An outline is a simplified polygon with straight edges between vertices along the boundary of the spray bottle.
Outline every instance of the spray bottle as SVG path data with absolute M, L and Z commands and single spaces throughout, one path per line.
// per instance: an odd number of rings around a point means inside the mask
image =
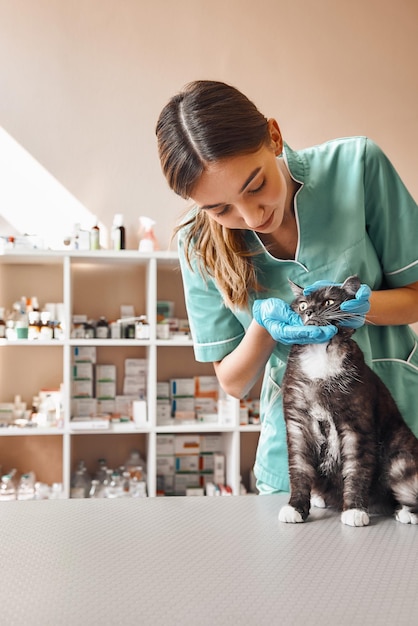
M 140 234 L 139 251 L 144 252 L 148 252 L 153 251 L 158 249 L 158 243 L 155 235 L 153 229 L 154 224 L 155 226 L 155 221 L 150 218 L 145 216 L 139 217 L 140 227 Z

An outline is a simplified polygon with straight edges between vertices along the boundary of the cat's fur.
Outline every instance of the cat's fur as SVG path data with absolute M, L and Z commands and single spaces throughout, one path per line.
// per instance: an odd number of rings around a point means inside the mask
M 292 305 L 305 324 L 324 325 L 335 324 L 339 331 L 329 342 L 322 344 L 292 345 L 282 387 L 288 446 L 291 493 L 289 503 L 280 510 L 279 521 L 295 523 L 305 521 L 309 513 L 311 500 L 317 506 L 333 506 L 342 511 L 341 518 L 343 523 L 353 526 L 366 526 L 369 522 L 368 507 L 390 508 L 400 522 L 418 524 L 418 441 L 404 421 L 388 389 L 381 380 L 365 363 L 363 353 L 352 338 L 354 329 L 338 325 L 348 315 L 340 310 L 340 304 L 345 300 L 353 298 L 361 284 L 357 276 L 347 278 L 342 286 L 326 286 L 305 297 L 302 288 L 291 282 L 296 298 Z

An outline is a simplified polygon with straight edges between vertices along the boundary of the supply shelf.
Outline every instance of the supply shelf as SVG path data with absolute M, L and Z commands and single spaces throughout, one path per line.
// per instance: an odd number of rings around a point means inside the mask
M 62 422 L 56 427 L 0 427 L 0 464 L 3 473 L 11 463 L 22 473 L 33 469 L 38 479 L 47 483 L 61 482 L 66 498 L 70 493 L 70 478 L 81 456 L 92 473 L 97 459 L 106 454 L 120 454 L 120 464 L 133 448 L 139 449 L 147 462 L 147 491 L 149 496 L 157 496 L 157 445 L 159 435 L 220 435 L 221 445 L 226 458 L 226 481 L 236 496 L 240 493 L 241 476 L 248 476 L 253 462 L 260 426 L 240 424 L 239 400 L 233 402 L 233 414 L 229 422 L 170 424 L 166 425 L 157 423 L 157 382 L 180 376 L 214 376 L 212 364 L 197 363 L 194 358 L 192 341 L 185 337 L 162 339 L 157 337 L 157 301 L 171 301 L 175 303 L 176 317 L 187 318 L 177 252 L 170 251 L 143 253 L 133 250 L 111 251 L 79 251 L 6 250 L 0 253 L 0 306 L 8 307 L 22 296 L 37 295 L 40 302 L 63 303 L 63 335 L 61 339 L 42 340 L 16 339 L 0 339 L 0 403 L 10 403 L 17 394 L 29 405 L 33 396 L 43 387 L 58 388 L 62 384 Z M 147 424 L 140 426 L 133 424 L 113 424 L 106 430 L 76 430 L 71 423 L 73 354 L 75 347 L 91 347 L 96 349 L 98 364 L 116 363 L 118 371 L 117 388 L 123 387 L 121 373 L 126 358 L 146 359 L 146 378 Z M 96 319 L 102 315 L 110 319 L 119 318 L 120 305 L 133 305 L 136 314 L 145 314 L 149 325 L 149 339 L 87 339 L 73 337 L 71 333 L 73 315 L 85 314 Z

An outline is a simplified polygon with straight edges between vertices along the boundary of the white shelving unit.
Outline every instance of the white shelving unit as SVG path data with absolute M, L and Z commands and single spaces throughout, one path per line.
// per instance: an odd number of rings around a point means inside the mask
M 55 463 L 54 481 L 63 483 L 65 495 L 69 494 L 71 473 L 80 456 L 88 449 L 95 460 L 102 455 L 105 439 L 107 449 L 117 448 L 120 442 L 131 448 L 139 447 L 147 459 L 148 495 L 156 496 L 156 449 L 157 435 L 167 433 L 221 434 L 222 450 L 226 456 L 227 481 L 235 495 L 239 494 L 240 476 L 252 466 L 259 426 L 239 426 L 239 401 L 234 402 L 234 418 L 231 424 L 196 424 L 176 426 L 158 426 L 156 422 L 156 382 L 177 376 L 213 375 L 212 364 L 196 364 L 191 341 L 156 339 L 156 300 L 174 300 L 185 318 L 184 299 L 176 252 L 141 253 L 137 251 L 23 251 L 11 250 L 0 254 L 0 305 L 7 307 L 22 295 L 38 294 L 40 302 L 55 301 L 64 303 L 65 333 L 63 340 L 0 340 L 0 367 L 10 375 L 0 387 L 0 402 L 10 402 L 17 392 L 28 403 L 36 391 L 36 383 L 41 389 L 44 368 L 52 361 L 57 364 L 51 377 L 56 386 L 64 382 L 64 420 L 61 428 L 27 428 L 9 427 L 0 429 L 0 463 L 12 436 L 16 467 L 22 466 L 22 471 L 27 471 L 30 465 L 50 454 Z M 117 354 L 122 361 L 126 356 L 146 358 L 148 366 L 147 379 L 147 397 L 148 425 L 142 428 L 114 426 L 105 431 L 77 431 L 71 428 L 71 371 L 73 346 L 97 346 L 98 363 L 110 363 Z M 86 311 L 92 318 L 104 315 L 109 319 L 117 317 L 120 305 L 133 302 L 138 313 L 145 312 L 150 324 L 150 340 L 74 339 L 70 337 L 72 314 Z M 53 443 L 44 454 L 47 438 L 52 438 Z M 48 291 L 53 278 L 56 284 Z M 35 459 L 24 457 L 34 453 Z

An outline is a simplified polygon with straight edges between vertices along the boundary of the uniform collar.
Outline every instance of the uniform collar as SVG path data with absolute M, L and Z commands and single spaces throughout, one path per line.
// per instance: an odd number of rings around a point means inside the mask
M 307 176 L 307 171 L 308 167 L 306 162 L 302 159 L 300 154 L 289 147 L 287 143 L 284 142 L 283 151 L 281 156 L 285 161 L 291 175 L 294 180 L 302 184 L 304 183 Z

